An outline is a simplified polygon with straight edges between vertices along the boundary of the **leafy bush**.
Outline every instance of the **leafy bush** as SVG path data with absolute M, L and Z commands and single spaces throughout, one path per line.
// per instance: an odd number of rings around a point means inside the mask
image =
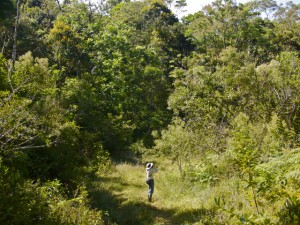
M 102 215 L 101 211 L 94 210 L 89 207 L 89 201 L 87 197 L 87 192 L 84 187 L 80 187 L 74 197 L 70 199 L 66 198 L 64 192 L 62 185 L 58 180 L 50 181 L 43 183 L 22 180 L 17 174 L 9 174 L 12 175 L 10 179 L 6 179 L 9 172 L 5 167 L 1 166 L 1 172 L 6 172 L 1 174 L 0 181 L 1 181 L 0 190 L 0 195 L 1 199 L 0 206 L 0 224 L 25 225 L 35 224 L 48 225 L 62 224 L 65 225 L 77 224 L 88 225 L 103 224 Z

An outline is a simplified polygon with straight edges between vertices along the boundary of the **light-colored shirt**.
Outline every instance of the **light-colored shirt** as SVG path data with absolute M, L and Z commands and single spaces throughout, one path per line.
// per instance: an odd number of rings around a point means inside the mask
M 146 178 L 147 180 L 151 179 L 155 179 L 153 177 L 153 173 L 157 173 L 158 171 L 158 169 L 153 167 L 151 168 L 146 168 Z

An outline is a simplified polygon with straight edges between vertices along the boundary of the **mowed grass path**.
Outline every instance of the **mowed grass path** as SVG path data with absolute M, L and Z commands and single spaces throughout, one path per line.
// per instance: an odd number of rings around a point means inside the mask
M 162 168 L 158 166 L 159 172 L 155 174 L 155 190 L 152 203 L 147 202 L 147 186 L 145 182 L 145 167 L 143 166 L 124 163 L 113 166 L 115 167 L 104 176 L 97 177 L 89 188 L 90 196 L 92 201 L 93 207 L 98 208 L 107 212 L 106 221 L 107 224 L 129 225 L 148 225 L 169 224 L 173 225 L 180 224 L 204 224 L 202 218 L 214 216 L 213 211 L 204 209 L 203 203 L 205 200 L 203 196 L 210 193 L 196 194 L 200 192 L 191 186 L 188 188 L 181 179 L 178 172 L 170 165 Z

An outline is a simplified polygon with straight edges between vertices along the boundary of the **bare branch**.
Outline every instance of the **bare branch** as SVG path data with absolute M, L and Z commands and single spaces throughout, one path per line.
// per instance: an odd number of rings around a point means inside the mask
M 12 89 L 12 93 L 6 98 L 1 102 L 0 107 L 1 107 L 7 102 L 17 93 L 19 89 L 23 87 L 29 79 L 28 78 L 26 79 L 22 82 L 20 86 L 19 85 L 16 89 Z M 10 82 L 11 84 L 11 81 Z

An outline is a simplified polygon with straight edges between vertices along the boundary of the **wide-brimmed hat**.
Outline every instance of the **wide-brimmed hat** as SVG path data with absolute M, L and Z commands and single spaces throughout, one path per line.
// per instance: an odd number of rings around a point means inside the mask
M 146 168 L 152 168 L 153 167 L 153 163 L 147 163 Z

